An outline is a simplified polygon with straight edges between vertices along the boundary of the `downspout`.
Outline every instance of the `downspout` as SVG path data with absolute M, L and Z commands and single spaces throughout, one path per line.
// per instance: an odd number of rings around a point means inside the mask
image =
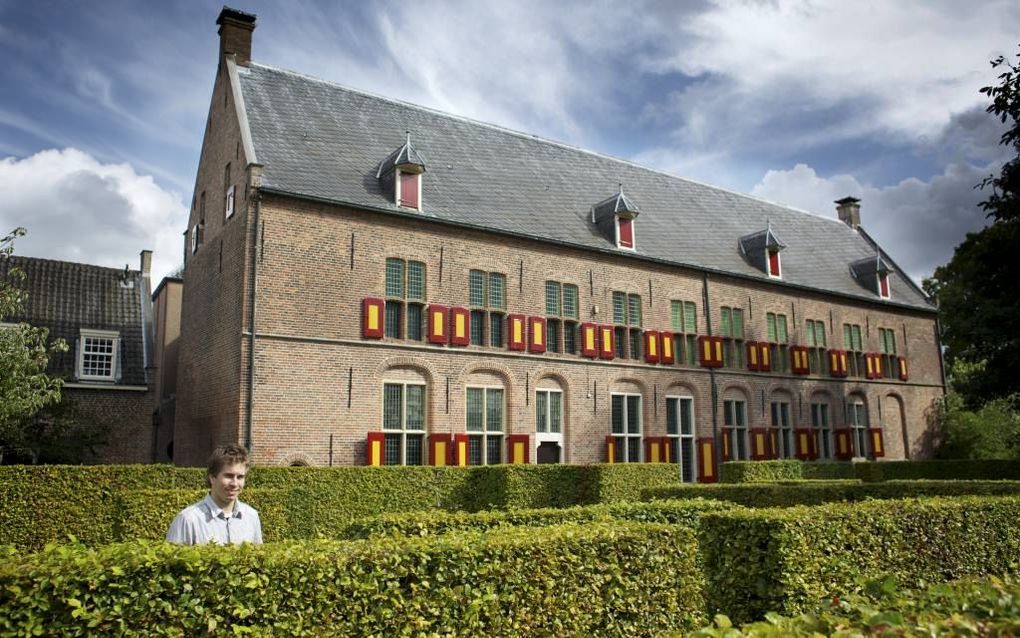
M 947 392 L 947 378 L 945 366 L 942 341 L 941 340 L 941 327 L 939 315 L 936 315 L 935 324 L 935 339 L 939 357 L 940 373 L 942 385 L 943 399 L 945 399 Z
M 709 367 L 712 414 L 712 432 L 715 467 L 717 477 L 721 467 L 722 452 L 719 445 L 718 426 L 718 393 L 715 375 L 715 368 Z M 712 334 L 711 309 L 709 291 L 709 276 L 708 272 L 703 272 L 703 300 L 704 312 L 706 323 L 707 334 L 710 338 Z
M 247 407 L 245 430 L 245 448 L 252 454 L 252 437 L 254 398 L 256 323 L 257 299 L 257 282 L 258 264 L 261 258 L 260 226 L 261 202 L 261 194 L 259 189 L 255 187 L 254 192 L 255 201 L 254 236 L 252 256 L 250 306 L 249 347 Z

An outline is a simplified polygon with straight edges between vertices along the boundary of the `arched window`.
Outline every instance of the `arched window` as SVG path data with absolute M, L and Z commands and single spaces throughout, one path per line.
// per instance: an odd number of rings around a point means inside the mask
M 390 369 L 384 374 L 383 391 L 383 420 L 382 427 L 384 435 L 383 465 L 425 465 L 425 436 L 427 431 L 426 416 L 426 391 L 427 387 L 425 378 L 419 371 L 409 368 Z
M 725 392 L 723 398 L 723 439 L 722 444 L 723 458 L 730 461 L 748 460 L 747 419 L 747 401 L 746 396 L 741 390 L 731 389 Z
M 610 434 L 613 440 L 614 457 L 610 460 L 614 462 L 642 462 L 642 433 L 643 429 L 642 398 L 641 388 L 634 382 L 620 382 L 613 385 L 611 393 L 611 413 Z
M 542 463 L 559 462 L 563 460 L 563 443 L 566 426 L 565 394 L 560 383 L 554 378 L 546 377 L 539 380 L 535 392 L 536 443 L 538 447 L 537 462 Z
M 833 448 L 830 398 L 825 394 L 820 392 L 812 395 L 810 407 L 811 411 L 811 423 L 815 448 L 818 458 L 824 460 L 833 458 Z
M 680 465 L 680 475 L 683 482 L 694 482 L 697 476 L 695 446 L 694 400 L 689 391 L 680 387 L 669 388 L 666 398 L 666 413 L 667 435 L 669 450 L 669 459 Z
M 856 394 L 848 396 L 847 403 L 847 423 L 851 429 L 854 452 L 857 457 L 871 457 L 868 433 L 869 424 L 867 406 L 864 397 Z
M 771 434 L 774 447 L 774 453 L 777 458 L 795 458 L 796 454 L 793 432 L 791 401 L 790 395 L 784 391 L 778 391 L 773 394 L 770 405 L 770 418 Z
M 465 397 L 466 415 L 465 429 L 468 437 L 467 462 L 471 465 L 498 464 L 503 462 L 503 454 L 506 429 L 506 394 L 503 378 L 496 373 L 476 372 L 468 380 Z

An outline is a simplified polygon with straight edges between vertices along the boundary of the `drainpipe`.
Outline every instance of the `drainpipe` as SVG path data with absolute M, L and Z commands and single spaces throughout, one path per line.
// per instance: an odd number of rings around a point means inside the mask
M 714 446 L 715 465 L 717 477 L 721 467 L 722 453 L 719 445 L 717 408 L 718 398 L 718 393 L 715 375 L 715 368 L 709 367 L 712 414 L 712 431 Z M 709 275 L 706 271 L 703 275 L 703 304 L 706 323 L 707 334 L 710 338 L 712 334 L 711 309 L 709 291 Z
M 250 314 L 247 409 L 245 429 L 245 448 L 252 454 L 252 432 L 254 401 L 256 321 L 257 299 L 257 282 L 258 264 L 261 258 L 260 226 L 261 200 L 261 194 L 259 188 L 254 189 L 255 206 L 254 229 L 255 227 L 251 272 Z
M 941 340 L 941 327 L 939 315 L 936 315 L 935 324 L 935 338 L 939 359 L 940 373 L 942 385 L 943 398 L 945 399 L 947 392 L 947 378 L 945 366 L 942 341 Z

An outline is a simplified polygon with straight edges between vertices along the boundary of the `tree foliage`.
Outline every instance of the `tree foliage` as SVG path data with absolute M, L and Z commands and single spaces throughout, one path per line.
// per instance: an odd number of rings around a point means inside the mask
M 966 407 L 976 409 L 988 401 L 1020 393 L 1020 376 L 1014 373 L 1020 359 L 1020 211 L 1020 53 L 1016 65 L 1001 56 L 992 62 L 993 68 L 1003 68 L 997 85 L 984 87 L 980 90 L 992 100 L 986 111 L 1008 125 L 999 142 L 1011 150 L 1012 158 L 1004 164 L 998 176 L 990 176 L 977 186 L 990 190 L 988 198 L 979 205 L 993 222 L 981 231 L 968 234 L 963 242 L 956 247 L 952 261 L 936 270 L 932 278 L 925 281 L 925 290 L 938 301 L 946 359 L 951 371 L 961 373 L 951 376 L 951 382 L 960 394 Z
M 61 339 L 48 344 L 48 330 L 20 324 L 0 326 L 0 449 L 21 447 L 32 434 L 28 429 L 34 416 L 44 407 L 60 402 L 62 381 L 51 377 L 45 371 L 51 354 L 68 350 L 66 345 Z M 0 279 L 0 322 L 20 312 L 24 302 L 24 292 L 16 285 L 26 276 L 20 269 L 10 268 L 6 280 Z M 25 234 L 25 229 L 17 228 L 0 240 L 0 259 L 8 259 L 13 252 L 15 239 Z

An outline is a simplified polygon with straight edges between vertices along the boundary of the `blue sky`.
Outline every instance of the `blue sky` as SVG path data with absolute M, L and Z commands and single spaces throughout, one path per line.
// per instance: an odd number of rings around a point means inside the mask
M 289 2 L 238 2 L 232 6 L 258 14 L 253 60 L 625 158 L 682 176 L 834 217 L 833 200 L 849 194 L 862 198 L 862 221 L 910 275 L 919 280 L 951 257 L 953 246 L 985 223 L 974 185 L 1002 164 L 1001 124 L 985 113 L 980 87 L 996 81 L 988 60 L 1016 53 L 1020 37 L 1020 6 L 1015 1 L 733 2 L 318 2 L 296 0 Z M 91 2 L 0 0 L 0 231 L 26 225 L 30 234 L 16 245 L 18 253 L 116 266 L 135 265 L 141 248 L 153 249 L 157 277 L 177 267 L 216 65 L 218 3 L 193 0 L 152 3 L 97 0 Z

